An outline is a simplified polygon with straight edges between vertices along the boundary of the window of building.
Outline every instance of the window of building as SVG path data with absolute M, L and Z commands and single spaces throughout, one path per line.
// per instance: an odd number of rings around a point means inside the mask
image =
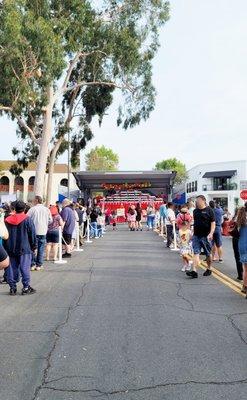
M 194 180 L 192 183 L 192 192 L 196 191 L 195 190 Z
M 30 201 L 32 197 L 33 198 L 34 189 L 35 177 L 36 176 L 31 176 L 28 181 L 28 189 L 29 195 L 29 199 Z M 31 194 L 31 198 L 30 196 Z
M 29 184 L 30 186 L 34 186 L 35 180 L 35 176 L 31 176 L 29 179 L 28 185 Z
M 60 183 L 61 186 L 68 187 L 68 179 L 65 178 L 61 180 Z
M 197 192 L 198 188 L 198 183 L 199 182 L 195 181 L 195 192 Z
M 23 192 L 24 186 L 24 181 L 22 177 L 18 176 L 17 176 L 14 181 L 14 192 L 19 191 Z
M 9 178 L 7 176 L 3 176 L 2 178 L 1 176 L 0 183 L 0 192 L 7 193 L 9 192 Z
M 191 186 L 192 186 L 190 182 L 189 184 L 189 188 L 188 192 L 191 193 Z

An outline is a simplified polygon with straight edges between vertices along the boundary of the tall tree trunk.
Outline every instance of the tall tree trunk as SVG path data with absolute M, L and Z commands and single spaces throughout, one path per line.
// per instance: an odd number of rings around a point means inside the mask
M 44 118 L 42 136 L 39 150 L 39 154 L 37 162 L 37 167 L 35 181 L 35 185 L 34 189 L 35 195 L 41 196 L 43 198 L 44 194 L 45 184 L 46 169 L 47 161 L 49 153 L 49 143 L 51 139 L 52 131 L 52 113 L 54 104 L 53 87 L 51 84 L 47 89 L 47 94 L 48 102 L 44 114 Z
M 54 146 L 50 154 L 49 164 L 48 175 L 47 187 L 46 196 L 46 204 L 48 207 L 51 203 L 51 194 L 52 190 L 53 178 L 54 169 L 57 153 L 61 144 L 63 140 L 63 137 L 59 139 Z

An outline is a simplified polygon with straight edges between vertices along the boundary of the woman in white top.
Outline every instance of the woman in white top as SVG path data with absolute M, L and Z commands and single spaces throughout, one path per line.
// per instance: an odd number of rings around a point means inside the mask
M 169 202 L 167 206 L 166 224 L 167 236 L 167 248 L 170 248 L 173 238 L 173 223 L 175 223 L 176 218 L 175 216 L 174 207 L 173 203 Z

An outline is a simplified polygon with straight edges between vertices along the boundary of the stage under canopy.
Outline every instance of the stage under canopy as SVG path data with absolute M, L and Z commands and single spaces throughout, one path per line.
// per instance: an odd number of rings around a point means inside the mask
M 83 193 L 85 197 L 91 196 L 93 192 L 101 191 L 104 192 L 108 192 L 112 190 L 118 191 L 122 190 L 140 190 L 148 192 L 155 195 L 160 194 L 167 196 L 171 193 L 171 189 L 174 183 L 176 172 L 170 171 L 136 171 L 138 172 L 130 171 L 104 172 L 87 172 L 83 171 L 75 173 L 74 174 L 79 188 Z

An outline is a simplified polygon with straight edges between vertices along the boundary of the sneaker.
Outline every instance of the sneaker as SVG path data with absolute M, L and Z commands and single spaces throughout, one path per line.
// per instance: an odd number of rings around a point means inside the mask
M 181 270 L 183 272 L 187 271 L 186 270 L 186 266 L 184 265 Z
M 1 278 L 3 279 L 0 279 L 0 284 L 7 284 L 8 283 L 6 279 L 5 278 Z
M 71 258 L 72 254 L 71 256 L 71 253 L 64 253 L 62 256 L 62 258 Z
M 15 288 L 10 288 L 9 295 L 14 296 L 17 294 L 17 289 Z
M 34 289 L 30 286 L 26 287 L 28 288 L 23 288 L 22 291 L 22 295 L 28 295 L 36 293 L 36 290 Z
M 223 259 L 219 259 L 219 263 L 223 263 Z
M 36 266 L 31 266 L 30 270 L 33 271 L 35 271 L 36 270 Z
M 186 275 L 192 278 L 193 279 L 199 278 L 198 277 L 198 273 L 194 271 L 188 271 L 187 270 Z
M 45 269 L 44 268 L 43 266 L 36 266 L 36 271 L 40 271 Z
M 203 274 L 203 276 L 210 276 L 212 273 L 213 272 L 209 269 L 207 269 Z

